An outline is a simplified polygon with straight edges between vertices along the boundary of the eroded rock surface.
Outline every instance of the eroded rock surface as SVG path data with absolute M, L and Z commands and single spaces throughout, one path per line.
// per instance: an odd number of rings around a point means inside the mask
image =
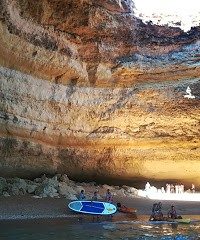
M 120 183 L 124 181 L 143 181 L 150 179 L 157 181 L 173 181 L 200 184 L 200 85 L 199 75 L 200 45 L 200 27 L 192 28 L 187 34 L 178 28 L 145 24 L 134 16 L 131 10 L 132 1 L 98 1 L 42 0 L 35 2 L 31 0 L 0 0 L 0 7 L 0 147 L 0 175 L 7 176 L 35 177 L 43 173 L 53 174 L 57 172 L 66 173 L 73 179 L 84 180 L 116 181 Z M 193 98 L 184 97 L 189 85 Z
M 83 189 L 86 200 L 92 200 L 93 195 L 95 190 L 97 193 L 98 200 L 105 200 L 106 193 L 107 189 L 112 190 L 112 195 L 119 197 L 140 197 L 139 192 L 136 188 L 127 186 L 118 187 L 120 186 L 98 185 L 95 183 L 77 183 L 69 179 L 66 174 L 57 174 L 51 178 L 45 176 L 44 174 L 40 177 L 33 180 L 21 179 L 16 177 L 14 178 L 7 178 L 7 179 L 0 177 L 0 197 L 2 196 L 6 197 L 15 196 L 26 195 L 30 195 L 34 198 L 44 198 L 48 197 L 57 198 L 64 197 L 70 200 L 79 200 L 81 192 Z M 65 179 L 65 181 L 62 180 Z

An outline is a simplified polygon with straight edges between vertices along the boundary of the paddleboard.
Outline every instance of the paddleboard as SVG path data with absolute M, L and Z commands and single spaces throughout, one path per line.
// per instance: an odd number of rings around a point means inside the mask
M 117 209 L 116 209 L 115 205 L 111 204 L 111 203 L 95 201 L 73 201 L 68 204 L 68 207 L 72 210 L 81 213 L 89 214 L 100 215 L 110 215 L 115 213 Z
M 174 221 L 178 223 L 182 223 L 189 224 L 191 221 L 191 219 L 188 219 L 184 218 L 182 219 L 175 219 Z

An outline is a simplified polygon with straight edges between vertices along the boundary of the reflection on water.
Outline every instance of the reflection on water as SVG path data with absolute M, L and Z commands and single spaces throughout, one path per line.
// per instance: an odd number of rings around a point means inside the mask
M 0 239 L 5 240 L 65 240 L 83 240 L 90 239 L 95 240 L 99 239 L 118 240 L 116 239 L 125 240 L 130 240 L 134 239 L 141 240 L 151 240 L 149 239 L 158 240 L 156 239 L 165 240 L 195 240 L 200 239 L 200 222 L 186 225 L 182 224 L 155 224 L 144 222 L 121 222 L 85 223 L 69 223 L 64 220 L 44 221 L 38 221 L 34 220 L 36 221 L 0 222 Z

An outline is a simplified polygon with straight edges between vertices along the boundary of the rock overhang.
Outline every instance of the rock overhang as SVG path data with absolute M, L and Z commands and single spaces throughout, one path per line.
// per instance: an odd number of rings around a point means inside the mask
M 89 1 L 41 1 L 33 6 L 31 1 L 9 1 L 3 0 L 1 11 L 0 62 L 1 66 L 1 133 L 3 150 L 1 168 L 7 172 L 18 172 L 23 175 L 27 172 L 34 175 L 43 171 L 53 173 L 60 170 L 67 171 L 71 177 L 123 179 L 173 179 L 198 182 L 199 146 L 199 53 L 199 27 L 192 28 L 187 34 L 178 28 L 145 24 L 134 16 L 130 10 L 128 1 Z M 189 85 L 195 99 L 183 98 Z M 13 139 L 17 142 L 10 144 L 12 151 L 6 151 L 6 143 Z M 154 167 L 155 163 L 160 165 L 156 171 Z M 192 159 L 193 165 L 187 164 Z M 177 171 L 183 167 L 183 172 Z

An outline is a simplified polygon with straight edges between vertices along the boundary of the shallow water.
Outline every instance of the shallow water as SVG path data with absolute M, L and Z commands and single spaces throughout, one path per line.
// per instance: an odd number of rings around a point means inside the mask
M 133 222 L 129 221 L 125 222 L 107 222 L 95 223 L 81 222 L 70 223 L 65 220 L 55 220 L 41 221 L 36 220 L 32 221 L 18 221 L 0 222 L 0 240 L 37 240 L 84 240 L 89 239 L 96 240 L 103 239 L 114 240 L 131 240 L 135 239 L 140 240 L 148 240 L 152 239 L 155 240 L 159 239 L 164 240 L 196 240 L 200 239 L 200 223 L 186 224 L 159 224 L 144 222 Z

